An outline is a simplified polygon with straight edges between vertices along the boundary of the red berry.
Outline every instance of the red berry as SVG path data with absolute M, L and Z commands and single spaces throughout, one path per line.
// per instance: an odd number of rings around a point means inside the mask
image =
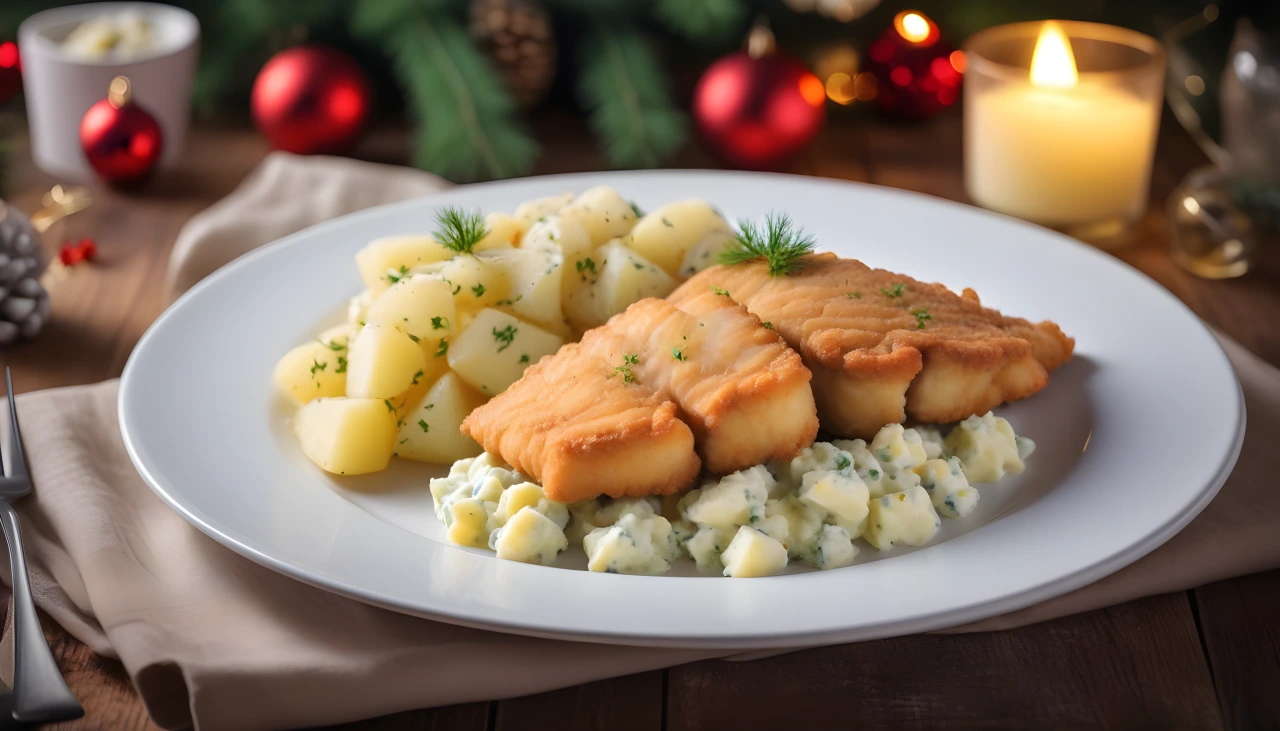
M 91 238 L 84 238 L 78 243 L 77 250 L 82 260 L 93 260 L 96 256 L 96 244 Z
M 65 242 L 61 248 L 59 255 L 59 259 L 64 266 L 73 266 L 82 259 L 82 255 L 79 250 L 71 245 L 70 242 Z

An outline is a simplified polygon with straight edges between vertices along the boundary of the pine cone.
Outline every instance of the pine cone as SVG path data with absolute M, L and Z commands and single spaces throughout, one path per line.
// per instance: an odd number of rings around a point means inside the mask
M 470 24 L 472 37 L 501 74 L 509 90 L 521 108 L 532 107 L 544 99 L 553 81 L 556 67 L 557 47 L 553 34 L 550 18 L 544 6 L 536 0 L 472 0 L 470 8 Z
M 0 200 L 0 346 L 9 345 L 22 338 L 33 338 L 39 333 L 50 314 L 50 299 L 39 280 L 48 263 L 41 248 L 38 234 L 24 215 Z

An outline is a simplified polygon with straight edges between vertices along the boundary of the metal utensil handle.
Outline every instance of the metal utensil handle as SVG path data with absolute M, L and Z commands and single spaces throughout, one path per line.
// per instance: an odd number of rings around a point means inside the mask
M 0 519 L 9 549 L 14 612 L 14 701 L 12 714 L 15 720 L 35 723 L 79 717 L 83 711 L 64 681 L 45 640 L 33 601 L 17 512 L 8 502 L 0 500 Z

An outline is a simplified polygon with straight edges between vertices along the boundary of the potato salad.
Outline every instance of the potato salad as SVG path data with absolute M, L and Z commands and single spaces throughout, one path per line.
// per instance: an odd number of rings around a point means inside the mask
M 324 470 L 343 476 L 382 471 L 393 457 L 445 464 L 480 454 L 480 446 L 458 431 L 468 413 L 518 380 L 530 365 L 645 297 L 666 297 L 682 280 L 713 264 L 734 236 L 730 225 L 708 202 L 693 200 L 672 202 L 646 214 L 611 188 L 603 187 L 529 201 L 509 213 L 480 214 L 446 207 L 438 216 L 435 233 L 392 236 L 370 241 L 354 258 L 365 289 L 349 301 L 347 322 L 285 353 L 274 369 L 276 388 L 299 407 L 292 425 L 305 455 Z
M 571 545 L 581 545 L 590 571 L 649 575 L 666 573 L 676 559 L 689 558 L 704 572 L 738 578 L 775 575 L 795 561 L 823 570 L 852 565 L 861 550 L 858 541 L 883 552 L 897 545 L 918 546 L 932 541 L 944 518 L 962 518 L 972 513 L 980 498 L 974 483 L 995 482 L 1007 474 L 1020 474 L 1035 445 L 1030 439 L 1016 435 L 1007 420 L 989 413 L 959 422 L 944 438 L 936 427 L 884 426 L 869 443 L 861 439 L 816 442 L 790 461 L 777 461 L 724 476 L 675 496 L 610 499 L 603 497 L 566 505 L 548 500 L 539 486 L 488 453 L 455 462 L 448 476 L 430 481 L 436 515 L 445 526 L 449 540 L 462 546 L 493 549 L 500 558 L 547 565 Z

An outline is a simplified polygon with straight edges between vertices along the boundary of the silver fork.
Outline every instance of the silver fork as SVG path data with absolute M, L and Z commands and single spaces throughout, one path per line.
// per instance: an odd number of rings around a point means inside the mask
M 6 439 L 0 439 L 0 519 L 8 545 L 12 580 L 14 639 L 14 667 L 12 717 L 19 722 L 42 723 L 75 719 L 83 716 L 84 712 L 64 681 L 45 640 L 33 601 L 18 516 L 10 503 L 31 493 L 32 485 L 27 471 L 18 422 L 10 370 L 6 367 L 5 377 L 11 423 Z

